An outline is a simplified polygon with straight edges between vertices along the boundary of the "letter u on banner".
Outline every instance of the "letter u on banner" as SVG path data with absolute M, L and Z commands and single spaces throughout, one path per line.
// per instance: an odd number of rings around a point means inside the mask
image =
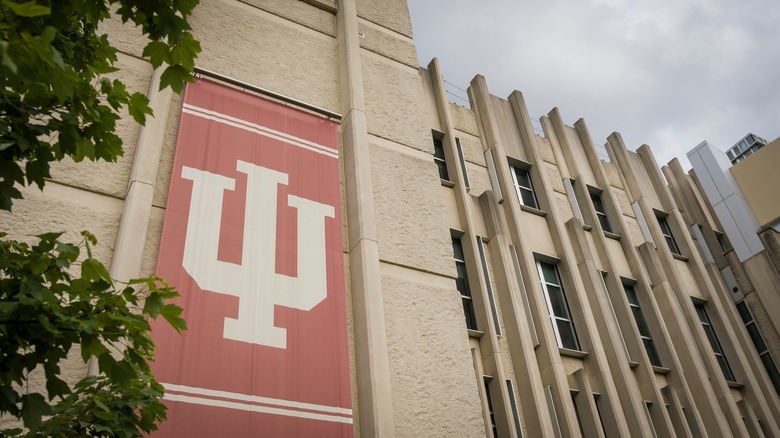
M 333 121 L 202 79 L 186 89 L 156 271 L 182 293 L 177 303 L 183 307 L 189 329 L 180 336 L 162 322 L 152 323 L 152 336 L 158 348 L 152 368 L 156 378 L 164 385 L 168 417 L 154 437 L 238 437 L 261 436 L 286 437 L 349 437 L 353 436 L 344 288 L 337 127 Z

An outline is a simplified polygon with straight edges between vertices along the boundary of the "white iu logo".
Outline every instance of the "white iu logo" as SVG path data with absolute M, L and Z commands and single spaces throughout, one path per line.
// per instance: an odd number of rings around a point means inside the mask
M 274 326 L 274 309 L 276 305 L 308 311 L 327 297 L 325 237 L 325 217 L 334 218 L 334 207 L 291 195 L 287 198 L 287 204 L 298 210 L 297 239 L 297 278 L 275 273 L 277 204 L 278 185 L 289 183 L 287 174 L 238 160 L 237 171 L 247 174 L 247 189 L 241 265 L 217 260 L 224 190 L 235 189 L 235 179 L 189 167 L 182 167 L 182 178 L 194 181 L 185 242 L 183 266 L 201 289 L 239 297 L 238 318 L 225 318 L 223 338 L 286 349 L 286 329 Z

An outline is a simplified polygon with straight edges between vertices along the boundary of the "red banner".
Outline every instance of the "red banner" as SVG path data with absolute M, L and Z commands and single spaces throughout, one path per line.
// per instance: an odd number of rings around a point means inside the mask
M 157 273 L 181 291 L 180 301 L 189 330 L 180 336 L 162 322 L 153 323 L 153 338 L 158 347 L 152 371 L 165 388 L 168 417 L 155 437 L 238 437 L 251 436 L 296 437 L 351 437 L 353 433 L 346 326 L 337 126 L 333 121 L 202 79 L 186 89 L 159 256 Z

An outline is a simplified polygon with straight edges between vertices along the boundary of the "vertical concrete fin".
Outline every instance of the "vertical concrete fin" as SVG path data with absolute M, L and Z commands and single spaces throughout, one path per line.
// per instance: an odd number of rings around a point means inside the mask
M 149 103 L 156 116 L 148 118 L 145 126 L 141 127 L 128 182 L 127 191 L 115 244 L 110 272 L 112 277 L 121 281 L 126 281 L 139 276 L 151 213 L 155 184 L 160 156 L 164 141 L 169 109 L 173 91 L 169 88 L 160 91 L 160 78 L 165 68 L 161 67 L 154 70 L 147 95 L 149 99 Z
M 344 152 L 344 178 L 349 229 L 349 256 L 354 325 L 355 358 L 358 371 L 357 375 L 358 411 L 361 436 L 370 437 L 394 437 L 393 407 L 378 248 L 376 240 L 376 226 L 364 96 L 356 7 L 355 0 L 340 0 L 337 13 L 337 41 L 339 60 L 339 75 L 341 110 L 344 115 L 341 132 Z
M 623 176 L 627 193 L 631 202 L 637 201 L 641 196 L 641 190 L 627 157 L 628 151 L 622 138 L 621 134 L 617 132 L 613 132 L 608 138 L 607 143 L 607 149 L 611 159 L 615 163 L 621 171 L 621 175 Z

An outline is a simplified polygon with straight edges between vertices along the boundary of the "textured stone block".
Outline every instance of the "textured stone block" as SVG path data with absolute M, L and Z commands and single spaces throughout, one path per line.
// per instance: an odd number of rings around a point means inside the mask
M 452 249 L 447 223 L 447 211 L 440 195 L 441 185 L 433 160 L 421 154 L 409 155 L 396 150 L 397 145 L 390 149 L 386 146 L 371 145 L 371 158 L 375 206 L 380 259 L 407 266 L 412 266 L 432 272 L 450 273 L 452 269 Z
M 425 124 L 427 116 L 423 90 L 418 70 L 409 68 L 364 51 L 363 64 L 367 125 L 369 133 L 387 139 L 433 154 L 430 127 Z
M 536 141 L 540 151 L 542 159 L 548 163 L 557 164 L 551 143 L 544 137 L 536 135 Z
M 365 22 L 360 22 L 358 28 L 363 34 L 359 41 L 362 48 L 409 66 L 416 69 L 419 67 L 416 49 L 414 45 L 410 39 L 404 38 L 381 27 Z
M 402 0 L 364 0 L 357 3 L 357 12 L 359 17 L 380 25 L 411 38 L 412 36 L 412 28 L 410 16 L 406 1 Z
M 396 437 L 452 437 L 456 436 L 475 437 L 485 435 L 477 384 L 459 295 L 453 280 L 395 267 L 383 266 L 382 285 L 384 297 Z
M 292 22 L 252 6 L 232 0 L 213 0 L 199 4 L 189 21 L 197 38 L 201 43 L 202 51 L 198 58 L 198 66 L 320 107 L 338 112 L 338 77 L 336 45 L 333 37 Z M 227 32 L 226 28 L 237 30 Z
M 478 138 L 479 134 L 475 113 L 469 108 L 448 101 L 448 105 L 453 126 L 458 130 L 468 133 Z
M 602 168 L 604 169 L 608 181 L 610 185 L 619 188 L 624 188 L 620 177 L 620 171 L 618 167 L 614 164 L 610 162 L 601 161 Z

